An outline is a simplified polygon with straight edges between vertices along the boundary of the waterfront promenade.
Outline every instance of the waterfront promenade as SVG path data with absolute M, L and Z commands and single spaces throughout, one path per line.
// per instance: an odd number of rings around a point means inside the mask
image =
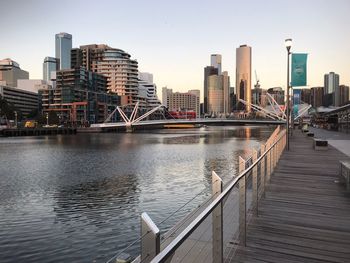
M 232 258 L 225 258 L 224 262 L 350 262 L 350 193 L 346 191 L 345 186 L 339 183 L 339 160 L 345 160 L 350 158 L 332 146 L 334 145 L 345 152 L 350 151 L 349 146 L 348 135 L 339 133 L 313 129 L 316 137 L 335 140 L 340 138 L 339 142 L 331 143 L 327 151 L 314 151 L 313 146 L 313 139 L 307 137 L 299 130 L 295 130 L 290 142 L 290 151 L 284 151 L 266 190 L 266 197 L 261 199 L 259 206 L 259 216 L 252 219 L 247 228 L 247 240 L 246 247 L 239 246 Z

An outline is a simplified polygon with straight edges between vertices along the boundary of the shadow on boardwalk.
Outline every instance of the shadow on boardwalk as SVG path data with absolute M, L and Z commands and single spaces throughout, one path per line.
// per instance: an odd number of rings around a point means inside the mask
M 308 138 L 297 129 L 291 138 L 290 151 L 284 152 L 272 176 L 265 198 L 261 199 L 259 207 L 259 217 L 255 217 L 248 226 L 247 239 L 247 247 L 239 247 L 236 251 L 234 258 L 225 260 L 232 262 L 350 262 L 350 193 L 346 192 L 344 185 L 338 183 L 339 161 L 350 158 L 331 146 L 327 151 L 314 151 L 312 138 Z

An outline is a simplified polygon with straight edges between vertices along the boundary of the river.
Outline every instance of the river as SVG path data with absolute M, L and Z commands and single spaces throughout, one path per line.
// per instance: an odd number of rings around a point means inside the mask
M 79 134 L 74 135 L 0 138 L 0 262 L 104 262 L 137 238 L 140 232 L 140 214 L 145 211 L 157 224 L 197 194 L 204 192 L 159 227 L 163 232 L 167 230 L 205 199 L 210 192 L 211 174 L 212 169 L 227 182 L 237 174 L 237 160 L 239 155 L 248 155 L 251 148 L 266 140 L 274 127 L 240 126 L 226 126 L 184 130 L 156 130 L 134 133 Z M 138 253 L 136 246 L 131 253 Z

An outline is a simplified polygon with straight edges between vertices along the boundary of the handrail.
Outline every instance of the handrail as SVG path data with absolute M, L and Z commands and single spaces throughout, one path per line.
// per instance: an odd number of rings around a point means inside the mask
M 253 164 L 241 172 L 222 192 L 222 193 L 217 196 L 212 203 L 195 218 L 175 239 L 156 256 L 152 259 L 151 263 L 165 262 L 176 250 L 197 228 L 223 200 L 231 191 L 236 185 L 239 180 L 253 170 L 254 167 L 258 165 L 258 164 L 274 147 L 282 138 L 283 140 L 283 135 L 285 135 L 285 130 L 283 130 L 282 133 L 278 134 L 276 141 L 258 158 Z

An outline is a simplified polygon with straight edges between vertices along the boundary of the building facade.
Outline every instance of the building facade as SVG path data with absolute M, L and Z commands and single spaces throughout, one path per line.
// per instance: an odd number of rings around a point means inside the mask
M 72 39 L 72 35 L 67 33 L 62 32 L 55 35 L 55 56 L 57 60 L 57 70 L 70 69 L 71 65 L 71 59 Z
M 340 106 L 342 106 L 348 104 L 349 100 L 349 86 L 344 85 L 340 85 L 339 87 L 339 91 L 340 99 L 339 97 L 340 102 Z
M 312 87 L 311 90 L 311 103 L 312 107 L 316 108 L 319 107 L 323 106 L 324 88 L 325 87 Z
M 138 89 L 139 85 L 138 80 L 138 64 L 136 60 L 132 60 L 130 55 L 121 49 L 112 48 L 106 45 L 99 45 L 94 44 L 90 45 L 87 45 L 72 49 L 71 56 L 72 56 L 71 65 L 72 68 L 81 67 L 93 72 L 104 75 L 107 79 L 107 88 L 110 93 L 115 93 L 121 97 L 121 105 L 135 105 L 140 99 L 138 95 L 139 94 Z
M 144 99 L 143 100 L 147 103 L 147 108 L 150 110 L 160 105 L 160 101 L 157 96 L 157 88 L 155 84 L 153 82 L 153 75 L 150 73 L 143 72 L 139 72 L 139 97 Z
M 209 113 L 208 102 L 208 77 L 212 75 L 218 75 L 218 68 L 216 68 L 213 66 L 208 66 L 204 68 L 204 91 L 203 89 L 204 95 L 204 113 Z
M 56 72 L 56 88 L 48 89 L 43 89 L 39 91 L 42 99 L 42 109 L 44 113 L 47 112 L 52 111 L 56 112 L 60 119 L 60 122 L 81 126 L 93 123 L 100 123 L 104 121 L 117 105 L 120 105 L 120 98 L 114 94 L 108 94 L 106 86 L 107 80 L 104 76 L 87 70 L 83 68 L 76 68 L 74 69 L 61 70 Z
M 8 58 L 6 59 L 0 60 L 0 84 L 4 86 L 13 87 L 17 87 L 17 83 L 18 79 L 29 79 L 29 72 L 25 71 L 21 69 L 18 63 Z
M 52 73 L 56 71 L 57 69 L 57 62 L 56 58 L 50 57 L 45 57 L 43 64 L 43 80 L 49 83 L 51 80 Z
M 272 87 L 274 88 L 269 88 L 267 91 L 267 93 L 269 93 L 279 105 L 284 105 L 284 101 L 285 91 L 280 87 Z
M 163 87 L 162 92 L 163 97 L 162 100 L 166 102 L 166 104 L 162 104 L 167 107 L 169 112 L 170 111 L 194 111 L 196 114 L 196 116 L 200 116 L 200 96 L 197 95 L 200 93 L 199 90 L 191 91 L 184 93 L 177 92 L 173 93 L 172 89 L 168 89 L 165 87 Z
M 46 81 L 39 79 L 18 79 L 17 84 L 18 82 L 17 88 L 33 92 L 38 93 L 39 90 L 47 86 L 48 85 Z
M 245 106 L 245 110 L 249 113 L 251 112 L 251 106 L 249 105 L 251 102 L 251 61 L 252 51 L 251 47 L 246 45 L 242 45 L 236 49 L 236 90 L 237 100 L 242 99 L 249 104 Z
M 217 115 L 223 113 L 224 111 L 224 99 L 223 80 L 223 76 L 221 75 L 212 75 L 208 77 L 208 113 L 213 116 L 213 115 Z
M 328 73 L 330 74 L 325 74 L 324 77 L 324 94 L 330 94 L 334 93 L 339 85 L 339 75 L 333 72 Z
M 33 92 L 16 88 L 7 86 L 4 86 L 0 85 L 0 94 L 2 98 L 6 99 L 6 101 L 14 105 L 15 109 L 16 108 L 22 113 L 23 117 L 24 117 L 28 116 L 31 112 L 38 109 L 38 93 Z
M 217 69 L 218 73 L 216 74 L 221 75 L 222 73 L 222 55 L 218 54 L 212 54 L 211 57 L 211 66 Z

